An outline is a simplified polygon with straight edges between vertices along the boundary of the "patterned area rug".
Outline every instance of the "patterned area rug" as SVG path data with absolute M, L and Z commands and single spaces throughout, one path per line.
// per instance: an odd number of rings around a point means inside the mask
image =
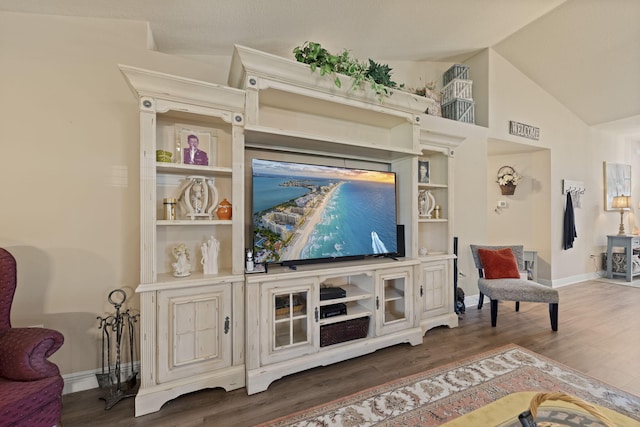
M 383 384 L 325 404 L 262 424 L 259 427 L 279 427 L 284 426 L 317 427 L 340 426 L 348 427 L 365 426 L 438 426 L 516 392 L 531 391 L 545 392 L 560 391 L 640 421 L 640 397 L 627 393 L 516 345 L 509 345 L 456 363 Z M 529 408 L 526 406 L 514 411 L 514 416 Z

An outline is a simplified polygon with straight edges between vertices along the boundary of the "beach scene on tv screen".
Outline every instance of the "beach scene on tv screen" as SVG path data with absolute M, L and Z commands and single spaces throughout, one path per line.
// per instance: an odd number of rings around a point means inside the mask
M 254 255 L 256 262 L 269 263 L 302 260 L 309 260 L 395 253 L 397 249 L 396 230 L 395 173 L 255 159 L 252 163 L 253 199 L 253 223 Z

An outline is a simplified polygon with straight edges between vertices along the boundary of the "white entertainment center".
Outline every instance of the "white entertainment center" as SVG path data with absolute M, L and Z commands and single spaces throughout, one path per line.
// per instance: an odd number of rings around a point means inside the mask
M 382 100 L 371 91 L 336 87 L 331 78 L 312 73 L 307 65 L 236 45 L 227 87 L 127 66 L 120 68 L 139 101 L 140 116 L 141 276 L 137 290 L 141 299 L 141 384 L 136 400 L 136 416 L 158 411 L 165 402 L 183 394 L 204 388 L 221 387 L 228 391 L 245 386 L 249 394 L 266 390 L 271 382 L 295 372 L 348 359 L 400 343 L 421 344 L 426 330 L 441 325 L 457 327 L 453 290 L 453 151 L 476 126 L 424 114 L 431 102 L 426 98 L 398 91 Z M 406 256 L 398 259 L 379 258 L 298 266 L 297 270 L 276 266 L 266 273 L 244 274 L 245 248 L 251 248 L 250 159 L 257 152 L 279 159 L 312 157 L 321 161 L 383 166 L 397 175 L 397 220 L 404 226 Z M 165 221 L 163 200 L 178 197 L 183 182 L 196 176 L 214 185 L 220 202 L 225 197 L 232 205 L 232 218 L 187 217 L 179 211 L 176 219 Z M 202 135 L 210 155 L 208 165 L 183 164 L 180 134 L 184 130 Z M 204 274 L 199 262 L 202 243 L 214 238 L 220 245 L 218 274 Z M 173 247 L 183 243 L 191 255 L 192 275 L 180 278 L 172 276 Z M 419 214 L 419 192 L 428 193 L 440 207 L 438 217 Z M 429 162 L 430 182 L 418 183 L 418 162 Z M 325 318 L 318 314 L 334 303 L 347 308 L 342 314 Z M 340 287 L 345 295 L 328 298 L 321 297 L 321 288 Z M 175 154 L 170 161 L 156 161 L 157 149 Z

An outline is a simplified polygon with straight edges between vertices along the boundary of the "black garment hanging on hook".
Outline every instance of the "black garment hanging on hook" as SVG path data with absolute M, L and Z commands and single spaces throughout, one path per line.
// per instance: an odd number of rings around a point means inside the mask
M 565 250 L 569 249 L 573 247 L 573 243 L 577 235 L 575 225 L 575 219 L 573 205 L 571 195 L 569 191 L 567 191 L 566 204 L 565 208 L 564 221 L 563 246 Z

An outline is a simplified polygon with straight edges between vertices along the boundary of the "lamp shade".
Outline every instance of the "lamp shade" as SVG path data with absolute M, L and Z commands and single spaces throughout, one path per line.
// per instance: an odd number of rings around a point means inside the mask
M 621 209 L 630 208 L 631 206 L 631 197 L 629 196 L 615 196 L 612 201 L 612 208 Z

